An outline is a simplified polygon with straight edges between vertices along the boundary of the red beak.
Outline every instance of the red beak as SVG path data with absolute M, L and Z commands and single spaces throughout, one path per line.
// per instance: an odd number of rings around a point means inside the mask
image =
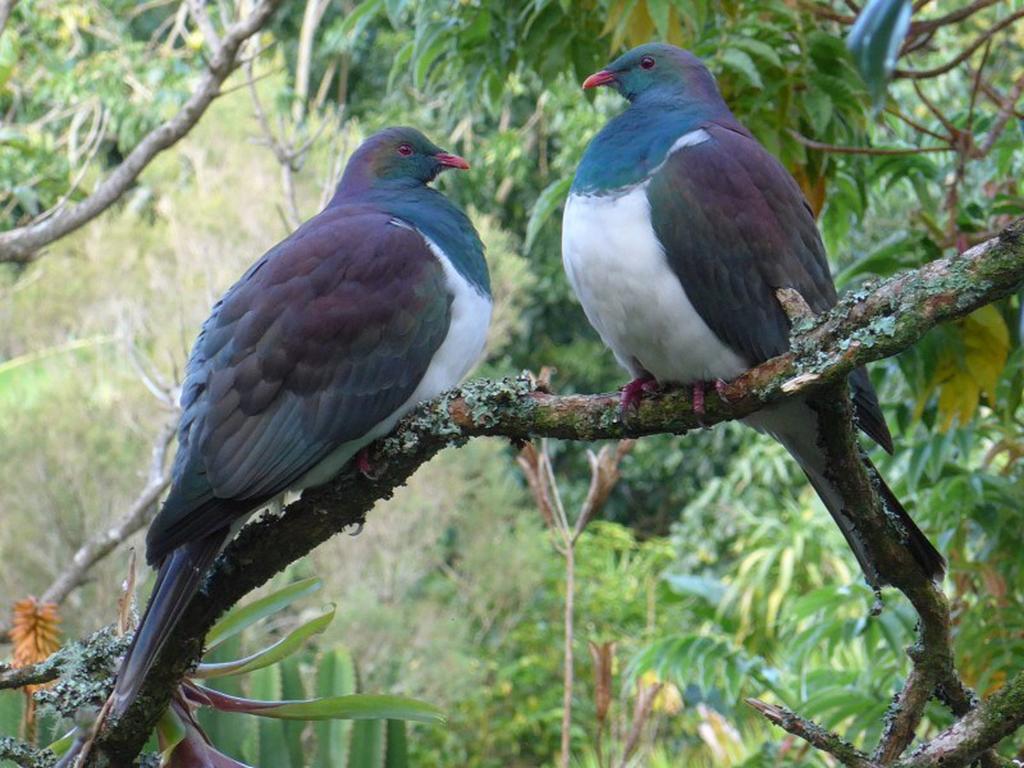
M 616 78 L 612 72 L 605 70 L 601 70 L 587 77 L 582 84 L 582 89 L 589 89 L 615 82 Z
M 467 171 L 470 167 L 469 163 L 463 158 L 459 156 L 444 152 L 440 152 L 433 157 L 443 166 Z

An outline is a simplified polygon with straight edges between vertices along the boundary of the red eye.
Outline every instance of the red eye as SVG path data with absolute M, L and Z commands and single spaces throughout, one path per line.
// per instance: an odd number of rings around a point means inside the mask
M 652 69 L 655 65 L 655 61 L 653 57 L 649 56 L 643 56 L 640 60 L 640 67 L 646 70 Z
M 408 157 L 412 155 L 414 150 L 413 150 L 412 146 L 406 143 L 404 143 L 399 146 L 397 151 L 400 155 Z

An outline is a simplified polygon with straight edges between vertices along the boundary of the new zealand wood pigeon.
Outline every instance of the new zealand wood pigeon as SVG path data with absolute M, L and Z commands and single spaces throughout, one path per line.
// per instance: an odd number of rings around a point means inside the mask
M 464 213 L 428 184 L 447 168 L 468 169 L 467 161 L 439 149 L 416 129 L 388 128 L 367 139 L 351 157 L 336 192 L 326 208 L 261 257 L 215 305 L 194 346 L 183 383 L 177 453 L 171 490 L 147 534 L 147 560 L 159 569 L 155 588 L 115 684 L 113 711 L 121 714 L 131 703 L 168 634 L 192 598 L 217 554 L 246 516 L 284 492 L 324 484 L 373 439 L 390 431 L 405 412 L 460 382 L 482 353 L 492 310 L 488 271 L 480 238 Z
M 796 289 L 814 312 L 829 310 L 837 299 L 821 239 L 811 211 L 794 179 L 731 113 L 703 62 L 688 52 L 667 44 L 646 44 L 630 51 L 584 81 L 583 87 L 613 86 L 631 104 L 592 139 L 579 164 L 564 212 L 562 243 L 564 270 L 592 325 L 634 380 L 622 391 L 626 410 L 650 387 L 665 384 L 694 385 L 696 408 L 701 406 L 704 383 L 733 378 L 748 368 L 788 350 L 790 322 L 775 293 L 778 288 Z M 778 439 L 797 460 L 845 536 L 871 583 L 880 581 L 831 481 L 818 442 L 818 417 L 805 400 L 796 397 L 747 417 L 746 422 Z M 926 575 L 941 576 L 945 562 L 880 478 L 880 497 L 905 533 L 905 542 Z M 860 368 L 849 378 L 860 429 L 891 453 L 892 440 L 867 373 Z

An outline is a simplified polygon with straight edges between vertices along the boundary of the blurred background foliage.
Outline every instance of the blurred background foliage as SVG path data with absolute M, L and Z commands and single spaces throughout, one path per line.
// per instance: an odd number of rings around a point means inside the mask
M 0 587 L 7 603 L 44 590 L 88 536 L 119 515 L 143 486 L 153 440 L 171 414 L 149 389 L 177 381 L 196 331 L 215 299 L 256 256 L 317 210 L 345 155 L 368 133 L 387 124 L 413 124 L 472 162 L 473 171 L 441 179 L 442 189 L 472 212 L 488 248 L 499 311 L 481 376 L 554 366 L 557 391 L 609 391 L 624 379 L 570 296 L 560 263 L 560 207 L 585 143 L 623 104 L 613 93 L 584 96 L 577 84 L 625 47 L 656 38 L 682 44 L 707 59 L 734 111 L 795 175 L 818 216 L 841 291 L 978 243 L 1024 210 L 1021 95 L 1024 75 L 1024 2 L 918 1 L 888 97 L 876 112 L 842 42 L 855 16 L 850 2 L 663 0 L 310 0 L 285 4 L 247 52 L 253 86 L 241 71 L 189 136 L 156 159 L 117 207 L 26 266 L 0 265 L 0 559 Z M 753 694 L 793 706 L 857 743 L 870 743 L 908 666 L 903 649 L 913 638 L 913 612 L 893 593 L 879 615 L 848 551 L 801 475 L 777 445 L 733 424 L 697 435 L 642 440 L 622 462 L 622 479 L 577 548 L 576 688 L 572 740 L 575 764 L 600 767 L 627 737 L 636 698 L 657 687 L 632 765 L 820 766 L 825 760 L 768 728 L 741 700 Z M 414 696 L 446 711 L 448 727 L 410 726 L 407 749 L 411 765 L 532 766 L 554 763 L 561 725 L 562 562 L 506 445 L 482 442 L 442 455 L 373 515 L 362 535 L 331 540 L 293 568 L 292 577 L 320 576 L 337 617 L 283 679 L 251 679 L 244 686 L 303 685 L 317 691 L 317 659 L 348 648 L 364 691 Z M 916 348 L 871 369 L 897 438 L 896 455 L 872 457 L 951 563 L 947 588 L 956 606 L 955 646 L 969 683 L 985 694 L 1021 666 L 1024 620 L 1020 511 L 1024 508 L 1024 318 L 1019 295 L 929 334 Z M 23 225 L 65 200 L 79 199 L 190 92 L 203 57 L 203 38 L 187 7 L 170 0 L 19 0 L 0 38 L 0 227 Z M 100 564 L 60 608 L 64 636 L 74 638 L 112 620 L 126 558 L 120 551 Z M 551 445 L 566 504 L 576 507 L 588 489 L 584 445 Z M 599 680 L 587 643 L 608 649 L 611 704 L 600 717 Z M 251 757 L 239 734 L 211 723 L 209 732 L 224 751 Z M 316 761 L 314 741 L 282 734 L 277 748 L 297 742 Z M 217 25 L 237 10 L 225 2 L 207 7 Z M 949 721 L 936 706 L 923 727 L 932 733 Z M 21 705 L 5 693 L 0 705 L 8 714 Z

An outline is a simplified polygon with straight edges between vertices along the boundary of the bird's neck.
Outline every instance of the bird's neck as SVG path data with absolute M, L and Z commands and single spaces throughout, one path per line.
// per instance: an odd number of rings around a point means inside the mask
M 440 192 L 420 182 L 405 185 L 389 179 L 388 183 L 378 183 L 362 188 L 344 188 L 341 184 L 329 205 L 367 204 L 413 227 L 426 237 L 444 253 L 458 272 L 484 295 L 490 296 L 490 286 L 483 246 L 472 224 L 466 215 Z
M 577 170 L 572 189 L 575 194 L 612 194 L 645 181 L 664 163 L 675 141 L 681 136 L 712 122 L 729 124 L 737 122 L 721 97 L 697 101 L 686 97 L 681 90 L 667 87 L 648 91 L 636 97 L 627 110 L 614 118 L 596 135 L 587 148 Z

